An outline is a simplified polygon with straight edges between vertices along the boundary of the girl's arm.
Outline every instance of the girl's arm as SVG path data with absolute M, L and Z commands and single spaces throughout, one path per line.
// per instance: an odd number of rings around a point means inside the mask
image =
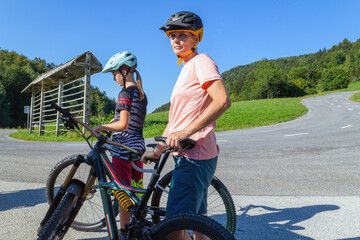
M 93 128 L 94 130 L 98 132 L 105 131 L 109 131 L 118 132 L 124 130 L 125 130 L 128 128 L 130 116 L 130 112 L 125 110 L 121 110 L 120 113 L 120 120 L 118 121 L 107 124 L 100 125 Z
M 219 79 L 211 82 L 208 84 L 206 90 L 212 99 L 212 101 L 209 105 L 195 120 L 182 130 L 180 131 L 168 134 L 167 139 L 167 145 L 175 147 L 179 147 L 179 141 L 183 139 L 188 138 L 193 134 L 199 131 L 207 126 L 217 119 L 231 106 L 231 102 L 223 81 Z

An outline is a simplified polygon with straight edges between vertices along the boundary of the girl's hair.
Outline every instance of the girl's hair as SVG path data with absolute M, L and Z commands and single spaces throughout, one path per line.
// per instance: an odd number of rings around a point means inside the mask
M 139 72 L 135 69 L 132 70 L 136 73 L 136 80 L 138 91 L 139 89 L 140 101 L 142 101 L 143 100 L 145 96 L 142 85 L 142 80 Z

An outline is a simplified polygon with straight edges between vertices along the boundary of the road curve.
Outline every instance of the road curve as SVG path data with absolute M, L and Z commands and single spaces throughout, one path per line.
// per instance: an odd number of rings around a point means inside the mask
M 221 160 L 219 164 L 217 174 L 226 178 L 226 182 L 232 182 L 231 189 L 238 194 L 253 195 L 272 195 L 279 196 L 284 195 L 309 196 L 313 195 L 344 196 L 360 195 L 360 187 L 358 170 L 360 166 L 360 103 L 354 102 L 348 99 L 355 92 L 341 92 L 303 100 L 303 104 L 309 109 L 308 113 L 294 121 L 263 127 L 217 133 L 218 140 L 221 150 Z

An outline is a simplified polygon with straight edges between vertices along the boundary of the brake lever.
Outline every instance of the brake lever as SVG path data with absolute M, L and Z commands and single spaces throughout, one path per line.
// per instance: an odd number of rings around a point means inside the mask
M 64 117 L 60 119 L 62 120 L 62 121 L 67 130 L 74 130 L 75 128 L 74 124 L 72 122 L 69 118 Z

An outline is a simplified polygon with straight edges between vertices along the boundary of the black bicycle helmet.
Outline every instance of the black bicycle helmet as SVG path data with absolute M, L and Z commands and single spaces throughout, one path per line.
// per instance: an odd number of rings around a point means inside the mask
M 161 30 L 165 31 L 166 35 L 169 37 L 170 32 L 177 31 L 186 31 L 190 32 L 196 36 L 200 35 L 199 36 L 199 43 L 202 39 L 203 33 L 203 24 L 201 19 L 197 14 L 190 12 L 186 11 L 182 11 L 172 15 L 167 21 L 160 29 Z

